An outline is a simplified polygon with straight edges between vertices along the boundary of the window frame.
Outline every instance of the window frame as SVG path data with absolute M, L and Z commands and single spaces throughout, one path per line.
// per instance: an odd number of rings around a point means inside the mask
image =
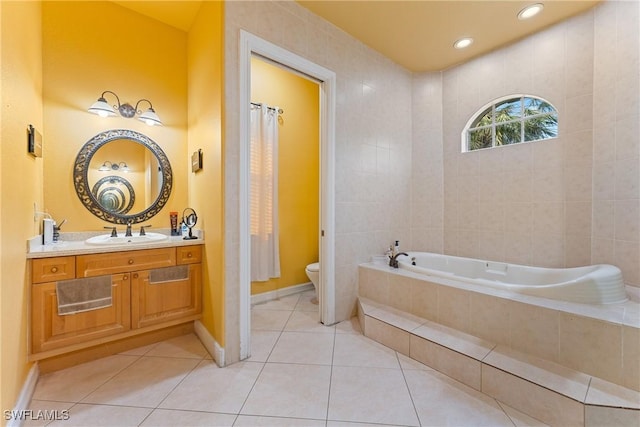
M 472 115 L 465 125 L 461 134 L 461 152 L 463 153 L 495 148 L 507 145 L 513 145 L 541 141 L 558 138 L 560 132 L 559 113 L 557 108 L 549 101 L 539 96 L 527 94 L 511 94 L 493 100 L 485 104 Z M 547 104 L 552 108 L 556 118 L 556 136 L 526 141 L 525 137 L 525 122 L 530 119 L 549 114 L 548 112 L 525 116 L 524 111 L 526 98 L 539 100 Z M 509 144 L 496 145 L 496 127 L 513 123 L 520 123 L 520 141 Z M 512 100 L 518 100 L 520 104 L 520 116 L 516 119 L 500 122 L 495 121 L 496 106 Z M 482 148 L 470 149 L 470 140 L 469 136 L 471 130 L 480 130 L 483 129 L 491 129 L 491 146 Z M 486 115 L 490 108 L 491 117 L 491 124 L 487 125 L 472 127 L 472 125 Z

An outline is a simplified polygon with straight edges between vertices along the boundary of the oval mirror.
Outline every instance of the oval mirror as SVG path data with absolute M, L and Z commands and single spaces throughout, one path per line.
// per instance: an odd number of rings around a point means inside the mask
M 91 138 L 81 149 L 76 158 L 74 166 L 74 184 L 77 195 L 86 208 L 92 213 L 105 221 L 117 224 L 136 223 L 145 221 L 156 215 L 167 202 L 172 189 L 172 170 L 167 156 L 155 142 L 143 134 L 130 130 L 120 130 L 105 131 Z

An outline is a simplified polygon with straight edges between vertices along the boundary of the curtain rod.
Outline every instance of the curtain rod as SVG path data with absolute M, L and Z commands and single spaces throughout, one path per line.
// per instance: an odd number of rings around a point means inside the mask
M 252 102 L 251 101 L 251 105 L 260 108 L 262 105 L 263 104 Z M 283 109 L 279 108 L 277 110 L 278 114 L 282 114 L 284 113 Z M 270 110 L 276 111 L 276 108 L 272 107 L 266 107 Z

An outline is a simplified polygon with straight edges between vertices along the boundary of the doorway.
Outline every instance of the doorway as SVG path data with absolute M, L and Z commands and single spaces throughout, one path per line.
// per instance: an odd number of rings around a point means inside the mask
M 318 82 L 320 87 L 320 208 L 319 251 L 320 275 L 318 293 L 320 321 L 327 326 L 335 323 L 335 162 L 335 103 L 336 77 L 334 72 L 268 42 L 245 31 L 241 31 L 240 38 L 240 201 L 240 267 L 239 271 L 240 291 L 240 359 L 243 360 L 250 356 L 251 304 L 250 254 L 251 252 L 249 182 L 250 184 L 249 127 L 251 72 L 251 57 L 256 55 L 283 66 L 295 72 Z

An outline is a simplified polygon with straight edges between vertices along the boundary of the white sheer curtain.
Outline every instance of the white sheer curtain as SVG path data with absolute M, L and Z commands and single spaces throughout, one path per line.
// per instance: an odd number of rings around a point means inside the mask
M 250 118 L 251 133 L 250 142 L 251 192 L 251 281 L 266 281 L 272 278 L 280 277 L 279 242 L 278 213 L 278 120 L 277 107 L 271 108 L 264 104 L 257 106 L 252 104 Z

